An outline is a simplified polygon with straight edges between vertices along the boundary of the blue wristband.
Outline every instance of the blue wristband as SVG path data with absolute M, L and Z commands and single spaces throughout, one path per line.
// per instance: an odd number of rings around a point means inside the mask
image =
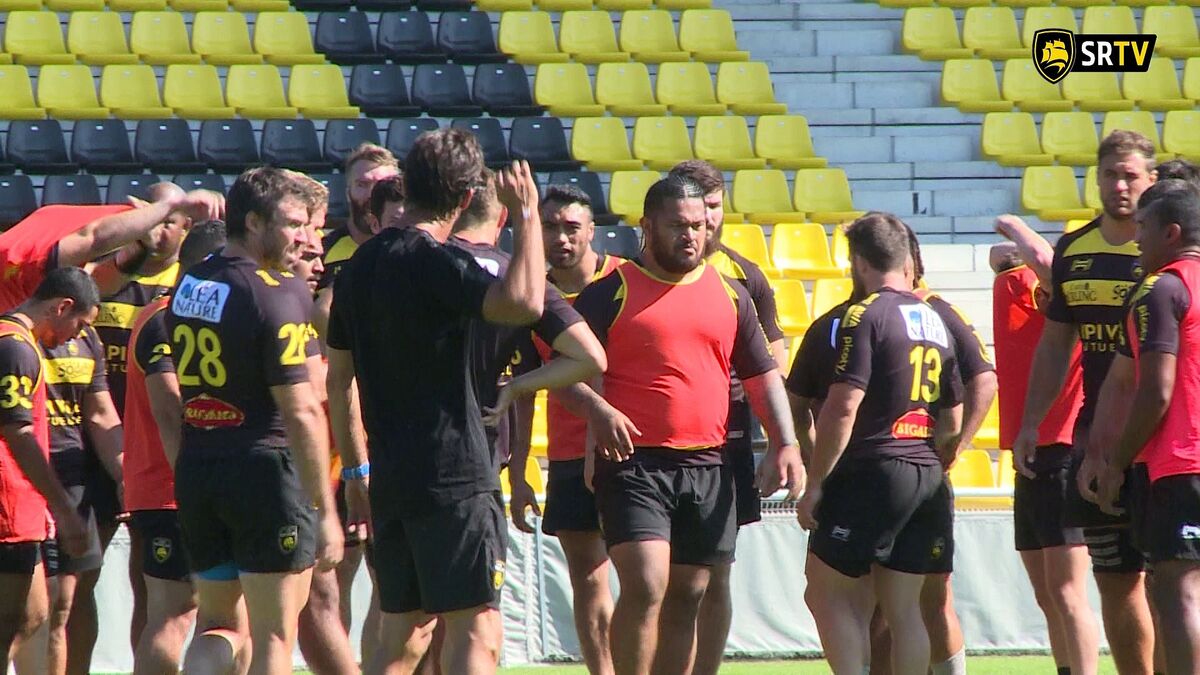
M 365 462 L 353 468 L 342 468 L 341 475 L 343 481 L 360 480 L 369 476 L 370 472 L 370 462 Z

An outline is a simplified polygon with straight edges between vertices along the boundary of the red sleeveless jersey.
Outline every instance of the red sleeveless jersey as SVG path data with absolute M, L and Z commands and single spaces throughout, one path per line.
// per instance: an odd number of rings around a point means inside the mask
M 131 511 L 176 509 L 173 472 L 166 458 L 156 423 L 151 410 L 146 384 L 146 365 L 136 357 L 136 345 L 148 322 L 167 308 L 171 297 L 164 295 L 142 308 L 135 317 L 129 338 L 129 350 L 124 417 L 124 479 L 126 508 Z M 160 354 L 160 358 L 168 358 L 167 354 Z
M 45 499 L 27 478 L 16 462 L 6 441 L 0 437 L 0 543 L 19 543 L 45 540 L 48 534 L 50 520 Z M 30 411 L 36 438 L 48 462 L 49 458 L 49 435 L 43 355 L 36 339 L 22 323 L 4 316 L 0 321 L 0 339 L 19 340 L 27 344 L 35 351 L 39 364 L 35 377 L 18 377 L 7 374 L 3 379 L 14 378 L 12 383 L 3 383 L 8 394 L 15 396 L 14 402 Z

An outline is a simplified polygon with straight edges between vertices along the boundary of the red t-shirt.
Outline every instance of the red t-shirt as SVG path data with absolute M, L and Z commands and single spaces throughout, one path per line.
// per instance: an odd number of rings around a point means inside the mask
M 0 424 L 32 424 L 35 436 L 45 456 L 49 461 L 49 439 L 46 390 L 42 354 L 36 340 L 24 324 L 11 316 L 0 317 Z M 6 441 L 0 437 L 0 543 L 36 542 L 47 538 L 50 523 L 45 498 L 32 484 L 18 465 Z
M 170 299 L 164 295 L 140 310 L 134 320 L 130 335 L 124 416 L 124 479 L 126 508 L 131 511 L 170 509 L 177 508 L 174 496 L 174 474 L 165 456 L 157 425 L 151 410 L 145 381 L 148 375 L 175 372 L 171 342 L 166 333 L 164 312 Z
M 1045 323 L 1045 318 L 1039 310 L 1035 296 L 1039 281 L 1033 270 L 1025 265 L 1002 272 L 995 278 L 993 289 L 994 337 L 997 375 L 999 386 L 1000 442 L 1001 448 L 1011 448 L 1020 430 L 1033 357 Z M 1071 363 L 1064 386 L 1039 428 L 1038 445 L 1072 444 L 1075 422 L 1082 404 L 1082 383 L 1081 352 L 1078 344 L 1072 354 Z

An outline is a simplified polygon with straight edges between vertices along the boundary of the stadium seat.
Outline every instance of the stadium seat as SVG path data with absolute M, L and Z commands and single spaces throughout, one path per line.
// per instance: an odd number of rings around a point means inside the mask
M 359 107 L 367 117 L 401 117 L 418 116 L 422 113 L 420 107 L 412 104 L 402 66 L 394 64 L 361 64 L 353 67 L 348 93 L 350 104 Z
M 559 40 L 562 51 L 570 54 L 572 59 L 578 62 L 592 64 L 615 62 L 627 62 L 631 56 L 618 48 L 615 30 L 608 12 L 602 11 L 569 11 L 562 15 L 559 32 Z
M 807 219 L 803 212 L 795 210 L 785 174 L 781 170 L 769 169 L 767 170 L 743 170 L 735 173 L 732 191 L 732 204 L 737 212 L 743 213 L 748 220 L 758 223 L 803 222 Z
M 853 281 L 849 278 L 839 278 L 835 279 L 818 279 L 813 283 L 812 300 L 811 305 L 814 318 L 820 317 L 834 307 L 850 298 L 853 288 Z
M 985 450 L 968 449 L 961 452 L 948 473 L 953 486 L 960 488 L 993 488 L 996 484 L 995 475 L 990 456 Z
M 1078 186 L 1073 169 L 1066 166 L 1026 167 L 1023 175 L 1021 189 L 1021 202 L 1024 209 L 1037 214 L 1042 220 L 1061 221 L 1077 218 L 1092 218 L 1093 210 L 1086 207 L 1080 199 Z
M 25 175 L 15 175 L 0 177 L 0 229 L 4 229 L 13 225 L 22 220 L 39 207 L 30 177 Z
M 1075 102 L 1079 110 L 1097 112 L 1133 110 L 1135 101 L 1123 100 L 1116 73 L 1106 72 L 1073 72 L 1061 82 L 1063 97 Z
M 424 117 L 415 119 L 397 119 L 390 122 L 387 135 L 386 146 L 396 157 L 402 163 L 416 138 L 422 133 L 440 128 L 436 119 Z
M 347 10 L 354 4 L 352 0 L 295 0 L 294 5 L 296 9 L 302 12 L 336 11 Z
M 901 41 L 904 49 L 927 60 L 942 60 L 954 58 L 971 58 L 974 50 L 964 47 L 952 9 L 944 7 L 915 7 L 907 9 L 904 14 L 901 33 Z
M 629 144 L 624 123 L 620 118 L 610 117 L 588 117 L 576 119 L 572 128 L 571 151 L 574 158 L 585 163 L 590 170 L 606 172 L 625 170 L 639 170 L 643 168 L 643 161 L 633 158 Z
M 793 279 L 770 280 L 775 300 L 779 324 L 787 338 L 801 338 L 812 323 L 812 316 L 808 305 L 808 301 L 803 282 Z
M 1012 109 L 1013 104 L 1001 98 L 992 63 L 986 60 L 968 59 L 951 59 L 944 63 L 941 84 L 941 96 L 944 102 L 955 106 L 965 112 L 1005 112 Z
M 562 123 L 559 119 L 553 117 L 543 118 L 514 118 L 509 137 L 509 154 L 513 160 L 527 160 L 537 172 L 578 170 L 581 165 L 571 157 Z
M 779 278 L 779 272 L 773 265 L 762 228 L 758 224 L 742 223 L 727 223 L 722 226 L 721 233 L 721 243 L 737 252 L 759 266 L 765 275 L 769 278 Z
M 1148 69 L 1145 73 L 1135 72 L 1124 73 L 1123 86 L 1124 99 L 1135 100 L 1141 110 L 1163 111 L 1172 110 L 1189 110 L 1194 108 L 1196 102 L 1183 97 L 1176 74 L 1175 65 L 1172 59 L 1159 56 L 1151 59 Z
M 632 225 L 638 225 L 643 213 L 645 195 L 650 187 L 662 177 L 659 172 L 646 170 L 642 171 L 617 171 L 612 173 L 608 195 L 609 212 L 623 217 L 626 222 Z
M 543 11 L 552 12 L 582 11 L 591 10 L 593 7 L 593 0 L 537 0 L 538 8 Z
M 474 4 L 474 0 L 412 0 L 415 7 L 419 10 L 444 12 L 447 11 L 465 11 L 471 8 Z
M 676 11 L 699 10 L 709 9 L 712 5 L 712 0 L 655 0 L 655 6 L 661 9 Z
M 63 175 L 47 176 L 42 189 L 42 206 L 57 204 L 78 205 L 100 204 L 101 199 L 99 190 L 95 177 L 89 174 L 76 174 L 72 175 Z
M 1084 11 L 1081 29 L 1083 33 L 1134 34 L 1139 33 L 1132 9 L 1127 5 L 1119 5 L 1117 6 L 1088 6 Z
M 694 146 L 695 156 L 705 160 L 724 171 L 734 171 L 742 169 L 766 169 L 766 159 L 755 156 L 745 118 L 738 116 L 703 116 L 697 118 L 694 135 Z
M 990 4 L 989 0 L 942 0 L 939 4 L 956 9 L 960 9 L 984 6 L 989 6 Z
M 1200 100 L 1200 57 L 1193 57 L 1186 60 L 1183 78 L 1183 95 L 1188 98 L 1195 100 Z
M 374 121 L 368 118 L 362 119 L 340 119 L 327 121 L 324 132 L 323 154 L 328 163 L 336 167 L 343 166 L 346 158 L 358 147 L 365 143 L 380 145 L 382 141 L 377 127 Z
M 263 124 L 260 151 L 262 161 L 267 164 L 307 172 L 325 171 L 330 167 L 323 157 L 315 126 L 311 120 L 300 119 L 298 120 L 268 120 Z
M 164 11 L 167 7 L 166 0 L 107 0 L 109 10 L 119 12 L 161 11 Z
M 534 103 L 529 81 L 523 66 L 513 63 L 479 65 L 475 70 L 472 88 L 472 100 L 493 116 L 504 117 L 537 116 L 545 113 L 545 108 Z
M 241 12 L 200 12 L 195 15 L 192 26 L 192 47 L 194 52 L 200 54 L 206 62 L 213 65 L 258 64 L 263 63 L 263 57 L 253 51 L 245 18 Z
M 199 189 L 204 189 L 224 194 L 227 190 L 226 184 L 222 176 L 214 174 L 204 173 L 198 173 L 196 174 L 178 174 L 173 177 L 172 182 L 189 191 Z
M 235 120 L 208 120 L 203 122 L 200 129 L 197 146 L 197 158 L 216 173 L 238 174 L 248 167 L 260 164 L 258 148 L 250 121 L 245 119 Z
M 1200 37 L 1198 33 L 1193 9 L 1182 6 L 1158 6 L 1147 8 L 1143 14 L 1143 34 L 1156 34 L 1155 49 L 1157 53 L 1170 58 L 1187 58 L 1200 56 Z
M 117 119 L 79 121 L 75 124 L 71 136 L 71 156 L 74 162 L 78 164 L 86 171 L 97 173 L 123 173 L 140 171 L 140 166 L 134 159 L 128 134 L 124 122 Z
M 845 172 L 841 169 L 822 168 L 824 169 L 801 169 L 796 172 L 795 181 L 795 191 L 793 203 L 795 210 L 807 213 L 810 220 L 819 223 L 839 223 L 854 220 L 865 212 L 854 208 L 850 187 Z
M 99 104 L 94 81 L 89 67 L 84 65 L 46 65 L 41 68 L 38 79 L 38 100 L 40 105 L 45 108 L 50 116 L 61 119 L 99 119 L 109 117 L 110 111 Z
M 45 109 L 36 105 L 34 98 L 32 84 L 25 66 L 19 65 L 0 65 L 0 119 L 17 120 L 32 120 L 45 118 L 46 114 Z
M 717 101 L 707 66 L 703 63 L 691 62 L 673 62 L 659 64 L 656 86 L 656 98 L 661 103 L 667 105 L 672 114 L 692 116 L 707 115 L 724 115 L 728 106 Z
M 1165 114 L 1163 129 L 1163 138 L 1164 150 L 1194 162 L 1200 161 L 1200 111 L 1172 111 Z
M 549 175 L 547 185 L 568 184 L 575 186 L 587 193 L 592 203 L 592 212 L 597 226 L 615 225 L 619 222 L 620 217 L 610 212 L 608 206 L 608 202 L 598 174 L 588 171 L 574 171 L 570 172 L 554 172 Z
M 675 31 L 674 23 L 669 12 L 661 10 L 629 10 L 622 17 L 619 35 L 619 42 L 621 50 L 632 54 L 635 61 L 646 63 L 662 63 L 680 61 L 685 61 L 691 58 L 691 54 L 680 49 Z
M 522 11 L 531 11 L 533 7 L 533 0 L 477 0 L 476 7 L 480 10 L 487 12 Z
M 632 258 L 637 256 L 641 250 L 642 246 L 637 228 L 619 225 L 613 226 L 597 226 L 594 231 L 594 235 L 591 246 L 597 253 L 614 255 L 626 258 Z
M 169 8 L 177 12 L 186 13 L 196 13 L 208 11 L 225 12 L 229 9 L 227 0 L 167 0 Z
M 653 0 L 596 0 L 596 5 L 598 9 L 609 11 L 648 10 L 653 6 Z
M 1005 99 L 1014 102 L 1019 109 L 1029 112 L 1071 111 L 1075 106 L 1071 100 L 1064 100 L 1058 85 L 1049 82 L 1043 78 L 1029 58 L 1007 60 L 1005 64 L 1002 80 L 1002 94 Z
M 545 106 L 552 115 L 563 117 L 586 117 L 604 115 L 605 106 L 596 103 L 586 67 L 580 63 L 547 63 L 537 66 L 534 87 L 534 99 L 540 105 Z
M 284 93 L 281 75 L 275 65 L 263 65 L 234 65 L 229 68 L 226 78 L 226 97 L 228 105 L 236 109 L 239 116 L 251 119 L 294 119 L 298 113 L 296 108 L 288 105 Z
M 49 11 L 10 11 L 7 16 L 4 33 L 5 48 L 15 63 L 27 65 L 72 64 L 77 61 L 74 55 L 67 52 L 57 14 Z
M 1065 222 L 1063 230 L 1063 234 L 1068 234 L 1083 228 L 1091 222 L 1089 219 L 1072 219 Z M 1087 203 L 1086 197 L 1084 202 Z M 1101 207 L 1097 206 L 1098 210 Z
M 595 96 L 598 103 L 605 105 L 610 114 L 623 117 L 656 116 L 667 114 L 667 106 L 657 102 L 652 91 L 648 70 L 644 63 L 604 63 L 597 67 Z
M 845 275 L 843 271 L 833 264 L 827 236 L 823 227 L 816 223 L 781 223 L 774 226 L 771 239 L 771 255 L 773 263 L 783 276 L 790 279 L 811 280 L 822 278 L 839 278 Z
M 492 168 L 498 168 L 508 165 L 510 161 L 506 140 L 499 120 L 492 118 L 469 118 L 467 119 L 457 119 L 452 122 L 452 127 L 468 130 L 475 135 L 481 147 L 486 165 Z
M 1025 12 L 1022 24 L 1022 41 L 1027 49 L 1032 49 L 1033 37 L 1038 30 L 1054 28 L 1068 30 L 1075 33 L 1079 32 L 1074 12 L 1071 8 L 1059 5 L 1054 7 L 1030 7 Z
M 288 11 L 291 5 L 287 0 L 230 0 L 229 5 L 233 11 L 254 14 L 266 12 L 271 12 Z
M 306 117 L 315 118 L 357 118 L 360 113 L 359 109 L 349 104 L 344 78 L 341 69 L 336 65 L 299 65 L 292 68 L 289 80 L 288 100 Z M 414 91 L 417 86 L 414 78 Z
M 428 63 L 444 63 L 447 59 L 447 55 L 437 44 L 429 17 L 423 12 L 391 12 L 381 15 L 377 30 L 377 52 L 397 63 L 411 64 Z
M 1060 164 L 1083 166 L 1091 165 L 1097 163 L 1098 140 L 1092 115 L 1085 112 L 1061 112 L 1047 114 L 1042 120 L 1042 146 L 1044 151 L 1055 156 Z
M 110 177 L 106 188 L 105 203 L 110 204 L 128 204 L 130 196 L 145 200 L 149 199 L 148 188 L 161 181 L 157 174 L 118 174 Z
M 969 441 L 974 447 L 983 450 L 999 449 L 999 407 L 997 398 L 993 398 L 981 427 Z
M 143 62 L 151 65 L 196 64 L 201 63 L 201 55 L 192 53 L 182 14 L 171 11 L 159 12 L 136 12 L 133 16 L 130 32 L 131 50 L 138 55 Z
M 1022 45 L 1014 12 L 1010 7 L 973 7 L 966 10 L 962 32 L 962 39 L 964 46 L 975 51 L 979 56 L 989 59 L 1000 59 L 1023 58 L 1030 56 L 1030 49 Z
M 457 116 L 468 117 L 480 116 L 483 109 L 472 101 L 463 67 L 456 64 L 419 64 L 413 70 L 411 97 L 413 104 L 425 110 L 429 115 L 451 117 Z
M 325 63 L 325 57 L 315 52 L 307 20 L 302 12 L 281 11 L 260 13 L 256 19 L 254 33 L 254 51 L 262 55 L 267 62 L 277 65 L 318 64 Z M 381 27 L 386 21 L 386 15 L 381 21 Z
M 841 226 L 837 226 L 833 228 L 831 239 L 831 255 L 835 265 L 849 273 L 850 265 L 848 240 L 846 234 L 845 227 Z
M 716 90 L 717 100 L 726 105 L 736 114 L 756 116 L 760 115 L 787 114 L 787 105 L 776 101 L 769 70 L 763 61 L 722 63 L 718 68 Z
M 442 13 L 439 19 L 437 35 L 438 46 L 455 62 L 461 64 L 478 64 L 503 62 L 507 58 L 498 51 L 488 15 L 480 11 L 455 11 Z
M 549 13 L 542 11 L 530 12 L 506 12 L 502 14 L 499 29 L 499 47 L 502 52 L 510 55 L 515 62 L 525 64 L 558 63 L 567 62 L 570 58 L 568 54 L 560 52 L 556 42 L 553 28 Z
M 755 131 L 755 148 L 758 156 L 769 161 L 773 169 L 823 168 L 828 164 L 824 158 L 816 156 L 806 118 L 800 115 L 767 115 L 758 118 Z
M 696 60 L 717 63 L 749 60 L 750 56 L 748 51 L 738 49 L 732 18 L 728 11 L 711 9 L 688 9 L 680 16 L 679 37 L 679 45 L 682 50 L 690 52 Z M 667 9 L 659 2 L 660 9 Z
M 682 160 L 694 159 L 686 122 L 682 117 L 641 117 L 636 120 L 633 133 L 633 153 L 636 158 L 645 162 L 650 169 L 661 171 L 668 171 Z
M 1044 152 L 1038 139 L 1037 129 L 1032 114 L 1024 112 L 995 112 L 985 115 L 981 133 L 981 148 L 983 155 L 994 160 L 1003 166 L 1026 166 L 1052 164 L 1054 159 L 1053 155 Z
M 1105 138 L 1113 131 L 1118 129 L 1131 130 L 1140 133 L 1150 139 L 1154 144 L 1157 153 L 1161 154 L 1163 150 L 1157 126 L 1152 113 L 1148 111 L 1132 111 L 1130 112 L 1109 112 L 1104 116 L 1100 138 Z M 1166 158 L 1158 157 L 1161 162 Z
M 144 120 L 139 122 L 136 129 L 134 143 L 134 158 L 155 172 L 175 171 L 188 172 L 204 171 L 204 164 L 198 161 L 192 137 L 187 121 L 177 118 L 159 120 Z
M 27 11 L 41 11 L 43 8 L 42 0 L 2 0 L 0 3 L 0 12 Z
M 1084 205 L 1089 208 L 1099 212 L 1103 206 L 1099 191 L 1098 180 L 1098 167 L 1095 165 L 1087 167 L 1084 179 Z M 1086 222 L 1091 219 L 1085 219 Z
M 8 127 L 6 153 L 9 161 L 28 174 L 75 173 L 79 167 L 68 158 L 63 130 L 60 123 L 54 119 L 46 120 L 19 120 L 11 122 Z
M 374 39 L 366 13 L 354 11 L 323 12 L 319 15 L 314 36 L 314 46 L 317 51 L 325 55 L 334 63 L 346 65 L 378 62 L 383 60 L 383 56 L 375 51 Z
M 163 88 L 163 98 L 166 105 L 174 109 L 177 116 L 192 119 L 227 119 L 235 116 L 235 108 L 226 105 L 216 67 L 209 65 L 172 65 L 167 67 Z
M 79 11 L 71 14 L 68 24 L 67 35 L 67 50 L 77 56 L 78 60 L 89 65 L 132 64 L 138 63 L 138 57 L 130 52 L 119 13 L 102 11 Z
M 341 173 L 329 173 L 325 174 L 310 174 L 310 177 L 326 186 L 329 192 L 327 217 L 331 219 L 337 218 L 344 219 L 349 216 L 349 207 L 346 193 L 345 176 Z
M 1015 471 L 1013 461 L 1013 454 L 1012 450 L 1005 449 L 1000 451 L 997 470 L 997 483 L 999 487 L 1012 489 L 1015 485 Z

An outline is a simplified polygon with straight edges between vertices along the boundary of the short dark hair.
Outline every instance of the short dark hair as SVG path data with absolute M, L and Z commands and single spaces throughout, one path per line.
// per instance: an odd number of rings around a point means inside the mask
M 671 169 L 669 176 L 678 176 L 688 178 L 697 183 L 706 195 L 726 189 L 722 173 L 714 166 L 706 161 L 697 159 L 683 161 L 677 164 Z
M 405 188 L 404 181 L 401 175 L 396 175 L 377 181 L 373 186 L 370 197 L 370 212 L 382 226 L 382 216 L 385 205 L 390 202 L 403 202 L 405 198 Z
M 193 225 L 190 229 L 180 248 L 179 259 L 180 268 L 185 270 L 199 263 L 226 244 L 227 236 L 225 223 L 220 220 L 208 220 Z
M 226 201 L 226 227 L 228 237 L 236 237 L 245 236 L 248 216 L 252 213 L 267 221 L 272 218 L 280 202 L 289 197 L 294 197 L 309 206 L 312 195 L 310 188 L 295 178 L 289 170 L 272 167 L 256 167 L 244 171 L 235 181 L 229 191 Z
M 914 278 L 917 282 L 923 279 L 925 270 L 921 254 L 919 240 L 917 235 L 913 229 L 905 224 L 908 234 L 908 239 L 909 249 L 914 265 Z
M 92 277 L 81 268 L 70 266 L 53 269 L 47 273 L 32 295 L 32 301 L 40 302 L 67 297 L 73 301 L 76 312 L 88 311 L 101 303 L 98 289 Z
M 909 243 L 909 228 L 893 214 L 882 212 L 868 212 L 849 225 L 845 231 L 851 256 L 858 256 L 867 262 L 871 267 L 880 272 L 898 271 L 902 268 L 910 252 Z
M 1182 242 L 1187 246 L 1200 246 L 1200 192 L 1187 181 L 1175 179 L 1170 179 L 1163 181 L 1158 181 L 1141 194 L 1137 207 L 1142 213 L 1142 222 L 1150 221 L 1156 228 L 1171 223 L 1180 224 Z
M 1153 142 L 1139 132 L 1119 129 L 1112 132 L 1099 143 L 1097 158 L 1099 162 L 1103 162 L 1106 157 L 1111 155 L 1120 157 L 1131 154 L 1140 154 L 1148 160 L 1148 168 L 1153 168 L 1155 157 L 1155 148 Z
M 1173 179 L 1184 180 L 1200 190 L 1200 167 L 1193 163 L 1185 159 L 1176 159 L 1161 163 L 1156 169 L 1158 182 Z
M 405 160 L 406 202 L 428 212 L 434 218 L 446 217 L 455 210 L 469 191 L 479 186 L 484 165 L 482 152 L 476 136 L 468 131 L 456 128 L 445 128 L 423 133 L 415 141 Z
M 698 183 L 690 178 L 681 175 L 669 174 L 668 176 L 654 183 L 647 192 L 644 200 L 643 211 L 645 215 L 655 214 L 669 202 L 692 198 L 701 199 L 706 194 Z
M 454 226 L 455 231 L 475 229 L 482 226 L 497 224 L 493 222 L 488 222 L 491 210 L 498 200 L 495 185 L 495 178 L 493 172 L 485 168 L 481 178 L 481 185 L 476 188 L 471 200 L 466 207 L 460 214 Z
M 557 209 L 574 204 L 579 204 L 592 211 L 592 201 L 590 195 L 579 186 L 569 184 L 554 184 L 547 187 L 541 199 L 542 209 L 550 209 L 553 204 Z

